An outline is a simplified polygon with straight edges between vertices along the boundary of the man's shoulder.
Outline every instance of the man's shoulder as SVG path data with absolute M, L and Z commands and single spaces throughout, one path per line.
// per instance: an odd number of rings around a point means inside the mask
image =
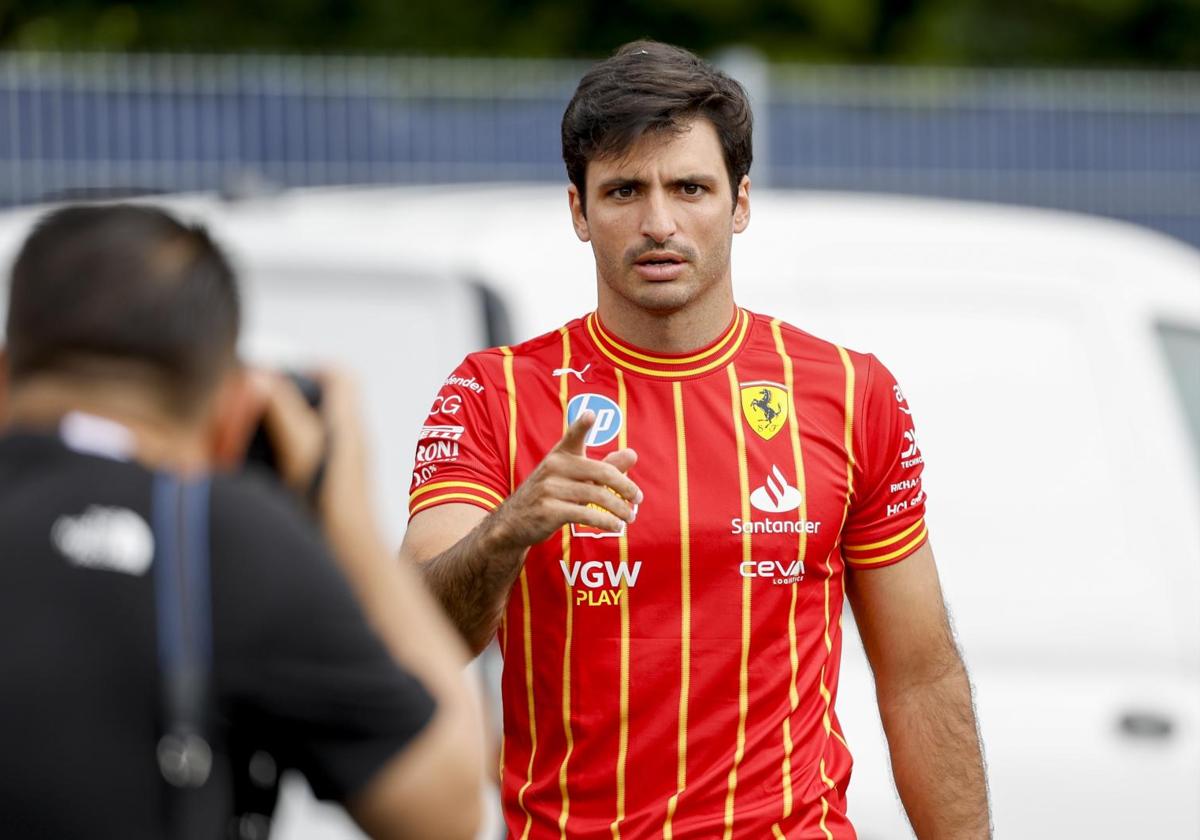
M 812 356 L 837 358 L 843 351 L 854 353 L 833 341 L 820 337 L 782 319 L 768 314 L 754 312 L 750 312 L 758 332 L 769 342 L 774 342 L 775 335 L 778 334 L 787 353 L 792 356 L 812 357 Z
M 873 354 L 847 347 L 832 340 L 822 338 L 781 319 L 767 314 L 751 312 L 756 324 L 764 333 L 773 337 L 775 330 L 778 331 L 788 354 L 794 358 L 802 358 L 806 359 L 819 358 L 849 362 L 858 370 L 864 370 L 875 358 Z

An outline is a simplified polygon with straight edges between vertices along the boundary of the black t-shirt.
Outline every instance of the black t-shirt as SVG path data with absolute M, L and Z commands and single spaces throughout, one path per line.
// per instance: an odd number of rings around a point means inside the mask
M 0 837 L 162 838 L 169 798 L 155 755 L 163 723 L 157 639 L 151 519 L 152 473 L 133 463 L 72 450 L 54 436 L 21 433 L 0 438 Z M 213 837 L 222 836 L 232 807 L 227 798 L 230 743 L 246 741 L 274 756 L 279 765 L 300 770 L 321 798 L 342 800 L 356 792 L 430 720 L 434 702 L 414 678 L 396 666 L 366 620 L 312 524 L 266 479 L 215 477 L 211 484 L 209 527 L 212 614 L 213 775 L 205 789 L 212 800 Z

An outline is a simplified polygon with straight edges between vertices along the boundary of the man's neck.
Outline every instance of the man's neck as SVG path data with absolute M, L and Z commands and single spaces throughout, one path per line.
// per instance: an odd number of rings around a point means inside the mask
M 644 309 L 629 301 L 602 288 L 597 309 L 597 313 L 606 330 L 625 342 L 649 351 L 666 355 L 684 354 L 705 346 L 718 339 L 729 326 L 735 315 L 736 307 L 730 290 L 723 289 L 709 299 L 696 300 L 681 309 L 663 312 Z
M 205 471 L 210 467 L 202 431 L 196 426 L 169 416 L 150 400 L 130 389 L 108 386 L 103 389 L 73 389 L 54 382 L 31 382 L 14 389 L 9 395 L 4 420 L 5 427 L 57 431 L 65 418 L 73 414 L 90 415 L 117 424 L 127 430 L 133 441 L 132 457 L 147 467 L 168 469 L 185 474 Z

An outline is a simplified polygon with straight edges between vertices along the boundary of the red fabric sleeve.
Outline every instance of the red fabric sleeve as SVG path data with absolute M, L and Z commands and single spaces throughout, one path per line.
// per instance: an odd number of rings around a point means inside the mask
M 873 356 L 867 355 L 863 395 L 855 425 L 855 491 L 843 535 L 843 557 L 852 568 L 877 568 L 899 562 L 914 553 L 928 539 L 924 520 L 925 498 L 922 477 L 924 459 L 920 449 L 910 408 L 902 391 L 891 373 Z
M 446 380 L 436 397 L 417 441 L 409 503 L 409 517 L 436 505 L 453 502 L 472 504 L 489 511 L 496 509 L 509 493 L 506 415 L 502 409 L 506 396 L 502 377 L 488 375 L 489 369 L 500 366 L 487 352 L 470 354 Z

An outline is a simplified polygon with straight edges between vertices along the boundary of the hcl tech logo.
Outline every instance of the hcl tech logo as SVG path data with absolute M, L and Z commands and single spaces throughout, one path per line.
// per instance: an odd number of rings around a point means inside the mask
M 588 393 L 575 396 L 568 405 L 567 418 L 568 424 L 574 423 L 581 412 L 588 409 L 595 413 L 596 420 L 584 441 L 587 447 L 602 446 L 616 439 L 622 424 L 622 414 L 618 405 L 611 399 L 602 395 Z

